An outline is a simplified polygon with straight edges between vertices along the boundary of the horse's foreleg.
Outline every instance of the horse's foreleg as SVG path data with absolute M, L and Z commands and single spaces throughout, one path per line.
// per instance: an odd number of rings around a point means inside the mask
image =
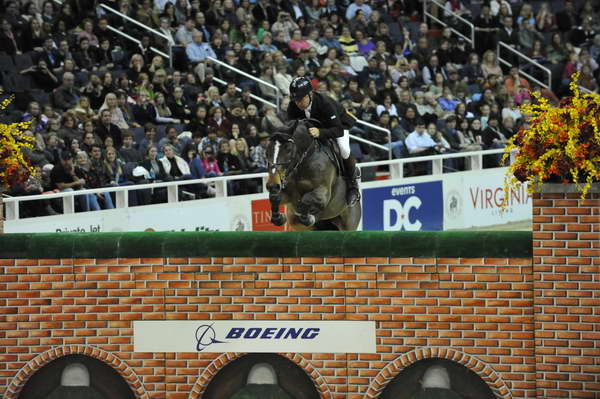
M 287 220 L 285 213 L 281 213 L 279 208 L 281 201 L 281 196 L 280 192 L 276 193 L 271 192 L 269 195 L 269 199 L 271 206 L 271 222 L 277 226 L 281 226 L 285 224 Z
M 301 223 L 307 226 L 312 226 L 319 218 L 320 214 L 327 204 L 329 197 L 329 190 L 325 188 L 321 187 L 305 194 L 296 208 L 298 212 L 298 218 Z

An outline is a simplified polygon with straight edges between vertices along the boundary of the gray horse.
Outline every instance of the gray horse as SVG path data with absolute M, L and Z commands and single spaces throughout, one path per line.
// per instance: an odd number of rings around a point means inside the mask
M 293 122 L 284 129 L 271 137 L 267 148 L 268 174 L 267 188 L 272 210 L 271 221 L 274 225 L 281 226 L 287 222 L 295 230 L 344 230 L 353 231 L 357 229 L 361 218 L 361 206 L 360 201 L 350 208 L 346 202 L 346 182 L 339 172 L 332 155 L 319 140 L 312 137 L 308 132 L 309 126 L 318 124 L 318 121 L 304 120 Z M 286 205 L 286 214 L 281 213 L 279 208 L 280 204 Z

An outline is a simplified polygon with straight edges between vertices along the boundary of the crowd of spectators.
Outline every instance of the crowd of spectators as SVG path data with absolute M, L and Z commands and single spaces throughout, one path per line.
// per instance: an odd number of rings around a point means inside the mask
M 35 148 L 25 154 L 40 171 L 39 176 L 13 185 L 9 194 L 19 195 L 259 172 L 266 170 L 265 150 L 269 135 L 287 122 L 288 86 L 294 76 L 308 76 L 316 89 L 338 101 L 357 118 L 391 130 L 391 139 L 380 131 L 356 125 L 352 133 L 391 149 L 395 158 L 505 147 L 507 140 L 528 122 L 519 111 L 520 104 L 532 101 L 530 90 L 540 90 L 545 97 L 554 102 L 568 93 L 568 82 L 573 72 L 580 72 L 580 85 L 590 90 L 597 89 L 600 51 L 599 8 L 595 1 L 448 0 L 435 12 L 448 26 L 423 23 L 422 0 L 102 0 L 105 4 L 164 34 L 165 40 L 112 13 L 107 13 L 96 0 L 33 1 L 21 2 L 0 0 L 0 76 L 4 91 L 18 96 L 2 119 L 31 122 L 28 133 L 35 138 Z M 540 69 L 502 48 L 499 54 L 512 65 L 500 64 L 495 52 L 499 40 L 552 70 L 551 88 L 543 88 L 522 76 L 521 70 L 543 82 L 546 78 Z M 78 210 L 114 208 L 114 196 L 77 195 Z M 129 200 L 132 206 L 166 201 L 166 190 L 131 190 Z M 26 217 L 53 214 L 60 210 L 50 201 L 31 201 L 22 212 Z M 351 150 L 359 160 L 376 160 L 388 155 L 368 145 L 354 143 Z M 215 194 L 211 186 L 190 184 L 179 193 L 185 198 L 204 198 Z M 227 188 L 236 195 L 261 190 L 259 182 L 234 180 Z M 474 22 L 476 30 L 474 46 L 455 32 L 468 33 L 468 29 L 455 14 Z M 215 58 L 277 87 L 259 83 L 209 60 Z M 449 170 L 465 169 L 463 161 L 449 161 L 443 165 Z M 112 31 L 111 27 L 139 39 L 137 44 Z M 275 103 L 281 93 L 278 109 L 254 97 Z M 488 164 L 498 165 L 498 157 L 490 157 Z M 22 67 L 1 67 L 13 61 Z M 158 53 L 171 54 L 170 60 Z

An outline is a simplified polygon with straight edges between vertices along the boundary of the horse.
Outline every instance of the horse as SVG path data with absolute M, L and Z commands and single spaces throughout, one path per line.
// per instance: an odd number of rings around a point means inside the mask
M 310 119 L 292 122 L 271 136 L 267 148 L 268 174 L 267 187 L 271 208 L 271 222 L 277 226 L 283 226 L 287 221 L 294 230 L 342 230 L 353 231 L 358 228 L 362 213 L 360 201 L 350 207 L 346 202 L 346 182 L 335 162 L 335 157 L 325 148 L 326 144 L 310 135 L 308 128 L 312 126 L 319 127 L 319 121 Z M 286 215 L 280 212 L 280 204 L 286 204 Z

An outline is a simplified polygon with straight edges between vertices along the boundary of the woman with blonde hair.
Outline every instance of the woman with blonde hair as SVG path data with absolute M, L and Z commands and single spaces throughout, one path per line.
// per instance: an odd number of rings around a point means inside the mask
M 178 119 L 172 117 L 172 113 L 168 106 L 167 106 L 164 94 L 161 91 L 156 94 L 154 105 L 156 112 L 156 123 L 173 123 L 178 124 L 182 122 Z
M 86 96 L 81 96 L 79 100 L 78 105 L 68 111 L 75 115 L 78 121 L 82 123 L 95 118 L 96 114 L 91 107 L 89 98 Z
M 133 54 L 129 63 L 127 71 L 127 76 L 129 80 L 134 82 L 138 81 L 138 78 L 140 74 L 148 70 L 145 65 L 144 58 L 139 54 Z
M 108 93 L 105 97 L 104 104 L 100 107 L 98 115 L 100 116 L 104 110 L 110 111 L 111 115 L 111 122 L 117 126 L 121 129 L 129 129 L 129 125 L 126 121 L 122 111 L 118 106 L 118 102 L 117 97 L 114 93 Z
M 484 78 L 486 78 L 490 75 L 502 76 L 503 72 L 498 62 L 496 54 L 493 50 L 487 50 L 483 55 L 481 66 Z
M 157 56 L 154 56 L 148 69 L 148 71 L 154 74 L 157 71 L 165 68 L 165 65 L 163 57 L 159 55 L 155 55 Z
M 134 89 L 134 92 L 138 93 L 143 93 L 147 95 L 151 98 L 155 97 L 154 96 L 154 93 L 152 85 L 150 82 L 148 74 L 144 72 L 143 72 L 141 73 L 140 73 L 136 82 L 136 85 Z

